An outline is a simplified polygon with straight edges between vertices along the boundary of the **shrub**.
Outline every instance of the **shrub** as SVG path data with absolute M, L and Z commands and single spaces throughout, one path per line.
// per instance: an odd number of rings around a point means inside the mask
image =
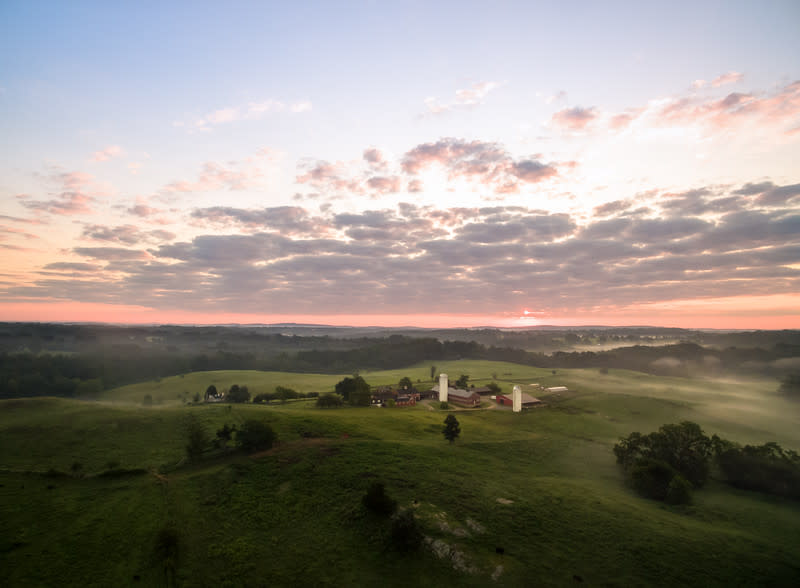
M 440 402 L 439 405 L 439 409 L 442 410 L 448 410 L 449 408 L 449 404 L 446 402 Z
M 199 459 L 210 444 L 210 439 L 208 434 L 202 424 L 194 417 L 187 419 L 185 426 L 185 432 L 187 440 L 186 450 L 187 456 L 190 460 L 195 460 Z
M 326 393 L 319 396 L 316 401 L 316 406 L 320 408 L 329 408 L 338 407 L 342 406 L 344 401 L 341 395 L 333 393 Z
M 276 434 L 267 422 L 256 420 L 246 420 L 236 432 L 236 444 L 244 450 L 250 452 L 265 450 L 271 448 L 276 438 Z
M 409 510 L 402 510 L 395 515 L 392 520 L 391 533 L 391 542 L 394 548 L 402 552 L 409 552 L 417 550 L 422 543 L 423 535 L 418 525 L 413 513 Z
M 373 482 L 368 489 L 366 493 L 362 498 L 362 504 L 369 510 L 377 514 L 388 516 L 395 512 L 397 505 L 396 501 L 390 498 L 385 492 L 384 484 L 380 482 Z

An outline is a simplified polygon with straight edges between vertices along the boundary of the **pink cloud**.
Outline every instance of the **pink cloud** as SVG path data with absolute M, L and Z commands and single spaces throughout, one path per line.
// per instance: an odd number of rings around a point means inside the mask
M 234 162 L 228 167 L 216 162 L 205 162 L 196 181 L 181 180 L 172 182 L 163 188 L 163 192 L 172 193 L 205 192 L 224 189 L 233 191 L 250 189 L 257 186 L 259 180 L 265 175 L 259 165 L 253 165 L 240 169 L 234 169 L 239 165 Z
M 454 99 L 449 102 L 441 102 L 437 97 L 430 97 L 425 99 L 425 104 L 428 110 L 428 114 L 441 114 L 455 109 L 466 108 L 470 108 L 482 104 L 484 98 L 493 90 L 500 85 L 496 82 L 486 81 L 488 82 L 477 82 L 468 88 L 456 90 Z
M 124 154 L 124 150 L 120 146 L 116 145 L 112 145 L 100 151 L 97 151 L 93 153 L 90 159 L 94 162 L 104 162 L 121 156 Z
M 589 108 L 575 107 L 561 110 L 555 113 L 551 119 L 554 123 L 562 127 L 572 130 L 583 130 L 597 118 L 598 114 L 596 108 L 592 107 Z
M 402 162 L 402 168 L 407 174 L 414 175 L 431 166 L 438 165 L 446 170 L 451 180 L 461 178 L 491 186 L 498 193 L 512 193 L 519 190 L 518 182 L 535 183 L 556 175 L 556 168 L 551 164 L 545 164 L 532 157 L 515 161 L 499 144 L 480 141 L 466 141 L 461 139 L 445 138 L 436 142 L 421 144 L 406 153 Z
M 96 188 L 93 176 L 80 172 L 65 172 L 53 175 L 49 178 L 58 184 L 58 191 L 54 198 L 47 200 L 33 200 L 27 195 L 18 196 L 22 205 L 32 210 L 57 215 L 67 215 L 90 214 L 94 211 L 91 206 L 98 196 L 108 194 Z
M 721 75 L 711 81 L 711 86 L 716 88 L 725 85 L 738 82 L 742 80 L 744 76 L 738 72 L 732 71 Z

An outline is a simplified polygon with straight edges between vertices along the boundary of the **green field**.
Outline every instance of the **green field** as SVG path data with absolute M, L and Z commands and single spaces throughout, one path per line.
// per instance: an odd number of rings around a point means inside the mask
M 477 387 L 495 378 L 506 392 L 515 384 L 568 385 L 570 393 L 544 398 L 548 405 L 519 415 L 496 407 L 456 412 L 463 434 L 452 446 L 440 434 L 445 413 L 426 403 L 407 409 L 316 409 L 311 400 L 267 405 L 183 405 L 184 394 L 204 393 L 206 386 L 247 385 L 253 395 L 283 385 L 301 392 L 328 392 L 344 376 L 266 372 L 201 372 L 107 391 L 98 402 L 43 398 L 0 402 L 0 577 L 3 586 L 95 585 L 276 586 L 560 586 L 582 580 L 588 585 L 795 586 L 800 579 L 800 504 L 734 489 L 714 480 L 695 494 L 692 506 L 671 507 L 641 498 L 626 486 L 610 449 L 619 438 L 635 430 L 648 432 L 665 423 L 693 419 L 707 432 L 742 442 L 777 441 L 786 448 L 800 449 L 800 407 L 776 395 L 774 380 L 729 381 L 654 377 L 625 371 L 547 370 L 487 361 L 429 362 L 406 370 L 360 373 L 371 385 L 392 384 L 407 375 L 421 387 L 430 386 L 430 364 L 454 378 L 466 373 Z M 254 417 L 267 419 L 279 435 L 280 445 L 259 456 L 212 456 L 198 464 L 183 464 L 186 419 L 198 419 L 212 435 L 218 427 Z M 381 481 L 402 507 L 412 508 L 429 544 L 414 554 L 401 554 L 389 547 L 387 522 L 363 510 L 360 499 L 372 481 Z M 166 553 L 160 540 L 168 529 L 177 537 L 176 551 Z M 146 393 L 156 402 L 152 407 L 140 406 Z M 119 468 L 146 471 L 122 476 Z

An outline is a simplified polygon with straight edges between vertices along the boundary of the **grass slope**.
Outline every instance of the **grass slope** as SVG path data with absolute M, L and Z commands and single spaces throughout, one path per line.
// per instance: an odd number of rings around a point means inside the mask
M 550 406 L 518 415 L 502 409 L 457 411 L 463 435 L 451 446 L 440 433 L 445 414 L 424 403 L 412 409 L 314 409 L 312 401 L 265 406 L 134 406 L 148 390 L 162 390 L 166 398 L 186 380 L 204 389 L 215 377 L 217 384 L 286 385 L 298 390 L 339 380 L 337 376 L 208 371 L 112 391 L 98 404 L 50 398 L 0 402 L 0 516 L 6 529 L 0 546 L 0 584 L 11 586 L 72 585 L 161 585 L 202 586 L 278 585 L 361 586 L 453 585 L 560 586 L 578 576 L 590 585 L 797 585 L 800 570 L 795 554 L 800 550 L 800 505 L 731 488 L 714 481 L 696 494 L 693 506 L 677 508 L 642 499 L 625 487 L 610 448 L 619 436 L 687 418 L 699 422 L 705 430 L 743 441 L 776 440 L 796 450 L 798 419 L 764 381 L 730 382 L 661 378 L 626 372 L 552 371 L 490 362 L 439 362 L 436 366 L 454 379 L 464 372 L 478 385 L 495 373 L 503 386 L 532 383 L 569 386 L 572 392 L 551 398 Z M 256 416 L 270 421 L 283 443 L 263 455 L 222 457 L 174 469 L 183 456 L 185 419 L 196 418 L 209 430 Z M 388 548 L 388 523 L 364 511 L 359 501 L 370 483 L 379 479 L 403 507 L 412 508 L 432 546 L 410 556 Z M 406 370 L 361 374 L 372 384 L 394 383 L 404 376 L 431 382 L 428 363 Z M 112 478 L 99 476 L 111 462 L 150 473 Z M 50 468 L 65 471 L 78 460 L 86 477 L 43 475 Z M 174 552 L 164 548 L 163 536 L 175 531 Z

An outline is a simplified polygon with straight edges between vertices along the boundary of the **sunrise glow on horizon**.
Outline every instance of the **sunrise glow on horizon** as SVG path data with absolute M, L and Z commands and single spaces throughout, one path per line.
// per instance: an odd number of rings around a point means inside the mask
M 749 6 L 682 1 L 663 7 L 582 2 L 567 14 L 550 5 L 514 1 L 491 8 L 484 3 L 309 3 L 304 5 L 173 3 L 157 8 L 132 4 L 4 2 L 0 16 L 0 321 L 226 324 L 288 323 L 396 327 L 654 326 L 715 329 L 796 329 L 800 327 L 800 76 L 799 4 L 789 1 Z

